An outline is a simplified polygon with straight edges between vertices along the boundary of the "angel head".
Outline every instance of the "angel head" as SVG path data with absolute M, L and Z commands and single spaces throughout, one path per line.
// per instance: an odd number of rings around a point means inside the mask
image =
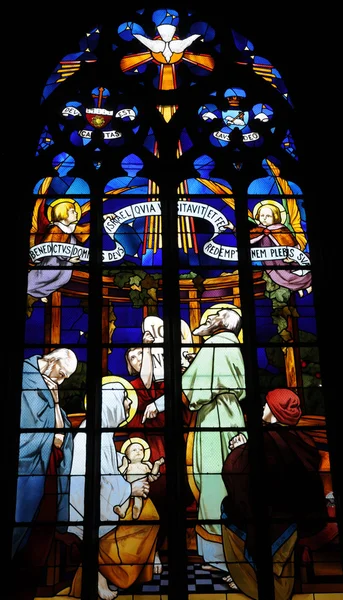
M 51 222 L 60 222 L 66 225 L 69 225 L 73 223 L 77 223 L 81 217 L 81 208 L 79 204 L 74 199 L 68 198 L 59 198 L 55 200 L 48 206 L 47 213 L 48 220 Z
M 253 213 L 254 219 L 261 224 L 266 227 L 273 224 L 278 223 L 285 223 L 285 211 L 282 205 L 275 201 L 271 200 L 265 200 L 258 203 L 255 207 Z

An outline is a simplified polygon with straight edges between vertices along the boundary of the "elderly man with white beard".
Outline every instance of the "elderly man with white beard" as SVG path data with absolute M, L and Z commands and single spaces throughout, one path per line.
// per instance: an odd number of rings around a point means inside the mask
M 229 452 L 229 441 L 246 425 L 240 403 L 245 397 L 245 372 L 243 359 L 239 344 L 238 336 L 241 328 L 241 317 L 236 310 L 229 308 L 222 308 L 207 318 L 206 322 L 193 331 L 194 335 L 208 337 L 191 363 L 182 375 L 182 389 L 189 402 L 189 410 L 197 411 L 196 426 L 192 453 L 193 457 L 193 470 L 192 477 L 196 487 L 195 492 L 198 505 L 198 516 L 199 522 L 196 527 L 198 551 L 205 561 L 203 568 L 210 570 L 219 569 L 226 572 L 226 581 L 229 582 L 222 544 L 220 518 L 221 514 L 220 507 L 226 492 L 221 475 L 224 462 Z M 164 411 L 164 396 L 161 397 L 146 407 L 142 422 L 155 417 L 159 412 Z M 218 519 L 218 523 L 206 523 L 206 521 Z
M 72 463 L 73 439 L 70 422 L 66 413 L 60 405 L 59 386 L 66 380 L 73 375 L 77 368 L 78 360 L 74 352 L 67 348 L 57 348 L 44 355 L 37 354 L 25 359 L 23 366 L 20 423 L 21 430 L 19 448 L 16 512 L 15 517 L 18 524 L 13 531 L 13 571 L 11 579 L 11 598 L 25 600 L 33 598 L 44 574 L 50 552 L 56 537 L 68 544 L 76 541 L 67 532 L 66 522 L 69 514 L 69 477 Z

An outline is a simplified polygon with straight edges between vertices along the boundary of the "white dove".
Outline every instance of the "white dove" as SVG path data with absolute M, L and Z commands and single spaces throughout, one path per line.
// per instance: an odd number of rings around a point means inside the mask
M 193 34 L 183 40 L 179 39 L 172 40 L 176 29 L 173 25 L 159 25 L 157 30 L 161 37 L 161 39 L 151 39 L 139 34 L 134 34 L 132 35 L 153 53 L 162 53 L 167 63 L 169 63 L 171 58 L 174 53 L 181 53 L 195 41 L 202 34 Z

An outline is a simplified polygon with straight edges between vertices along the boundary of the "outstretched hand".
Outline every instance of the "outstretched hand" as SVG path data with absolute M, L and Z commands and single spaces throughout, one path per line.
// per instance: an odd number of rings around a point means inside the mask
M 142 419 L 142 425 L 146 420 L 147 419 L 151 419 L 156 417 L 159 411 L 158 410 L 155 403 L 153 402 L 146 406 Z

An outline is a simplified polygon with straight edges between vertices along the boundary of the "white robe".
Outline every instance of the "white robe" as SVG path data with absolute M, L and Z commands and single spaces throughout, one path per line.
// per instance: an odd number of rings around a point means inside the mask
M 131 485 L 124 479 L 119 470 L 123 455 L 116 451 L 113 438 L 113 431 L 110 432 L 101 434 L 101 467 L 100 490 L 100 520 L 105 522 L 109 520 L 118 521 L 119 517 L 113 510 L 114 506 L 122 503 L 131 496 Z M 83 539 L 84 500 L 86 463 L 86 441 L 87 433 L 79 430 L 74 439 L 74 448 L 71 472 L 70 497 L 70 520 L 80 522 L 80 524 L 70 525 L 68 530 Z M 102 428 L 115 428 L 126 419 L 123 403 L 125 390 L 120 383 L 109 383 L 102 386 Z M 113 529 L 117 525 L 102 525 L 99 529 L 99 538 Z M 79 426 L 80 430 L 86 429 L 86 418 Z

